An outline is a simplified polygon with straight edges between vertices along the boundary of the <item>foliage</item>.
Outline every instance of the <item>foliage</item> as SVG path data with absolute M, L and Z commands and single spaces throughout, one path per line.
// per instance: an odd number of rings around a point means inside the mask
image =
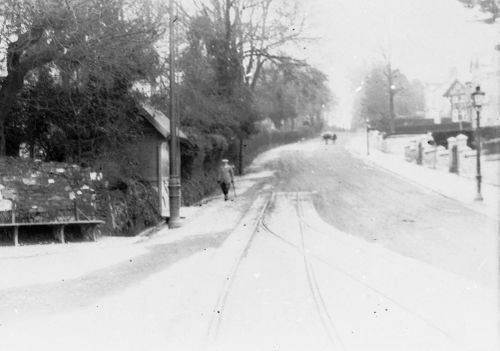
M 154 74 L 155 61 L 157 57 L 153 45 L 162 29 L 158 18 L 153 18 L 144 13 L 143 8 L 131 1 L 123 0 L 49 0 L 45 1 L 29 0 L 6 0 L 0 8 L 0 16 L 4 21 L 2 37 L 7 74 L 0 89 L 0 103 L 3 107 L 0 111 L 0 154 L 4 154 L 6 144 L 4 124 L 27 80 L 37 80 L 38 69 L 44 68 L 50 70 L 50 74 L 58 79 L 58 84 L 68 93 L 68 100 L 75 89 L 81 95 L 92 95 L 90 99 L 80 99 L 81 104 L 73 105 L 73 117 L 78 118 L 77 114 L 96 97 L 95 92 L 103 90 L 106 94 L 101 98 L 106 99 L 110 96 L 124 95 L 133 83 Z
M 491 17 L 486 21 L 493 24 L 500 15 L 500 0 L 457 0 L 463 3 L 467 7 L 472 8 L 478 5 L 481 10 L 482 11 L 491 15 Z
M 368 119 L 371 128 L 382 130 L 389 130 L 391 121 L 390 110 L 390 94 L 393 93 L 394 103 L 394 119 L 398 117 L 410 117 L 411 118 L 420 116 L 425 107 L 424 96 L 424 88 L 422 83 L 416 80 L 410 82 L 403 73 L 398 70 L 388 69 L 387 65 L 380 64 L 373 67 L 366 77 L 358 92 L 358 97 L 355 103 L 355 114 L 353 120 L 353 128 L 364 127 Z
M 135 104 L 126 94 L 121 95 L 98 86 L 85 88 L 85 92 L 71 87 L 65 89 L 59 85 L 43 70 L 39 70 L 38 80 L 26 85 L 17 101 L 16 108 L 8 117 L 6 123 L 7 132 L 14 131 L 16 135 L 16 141 L 10 138 L 11 144 L 8 151 L 13 155 L 17 155 L 21 142 L 29 143 L 32 156 L 36 149 L 38 155 L 47 160 L 66 161 L 79 163 L 83 162 L 92 164 L 99 155 L 103 154 L 106 150 L 119 148 L 135 140 L 140 134 L 139 119 L 135 111 Z
M 291 121 L 293 126 L 296 118 L 300 116 L 307 118 L 307 124 L 316 125 L 323 124 L 323 114 L 329 107 L 335 103 L 330 90 L 327 85 L 328 81 L 326 75 L 320 71 L 306 64 L 299 65 L 291 63 L 282 63 L 277 65 L 269 65 L 263 69 L 262 78 L 256 89 L 256 106 L 262 116 L 271 118 L 277 127 L 283 126 L 286 121 Z

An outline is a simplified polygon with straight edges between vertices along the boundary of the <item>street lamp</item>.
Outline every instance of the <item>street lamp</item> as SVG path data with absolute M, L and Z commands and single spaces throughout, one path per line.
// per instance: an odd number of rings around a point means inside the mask
M 389 103 L 390 123 L 390 131 L 391 133 L 395 133 L 395 121 L 394 102 L 394 97 L 397 91 L 396 85 L 392 84 L 392 76 L 390 77 L 389 96 Z
M 481 192 L 481 182 L 482 178 L 481 173 L 481 162 L 480 158 L 481 154 L 481 146 L 480 141 L 481 137 L 480 120 L 480 112 L 484 102 L 485 93 L 480 90 L 480 86 L 477 86 L 475 91 L 471 94 L 473 105 L 476 111 L 476 171 L 477 189 L 477 193 L 475 199 L 477 201 L 482 201 L 483 199 Z
M 180 226 L 180 210 L 181 194 L 180 171 L 180 152 L 178 136 L 178 118 L 176 102 L 176 98 L 175 55 L 176 50 L 175 43 L 175 34 L 174 21 L 175 23 L 174 0 L 169 0 L 169 53 L 170 65 L 169 69 L 170 89 L 169 114 L 170 120 L 170 137 L 169 160 L 169 207 L 170 215 L 168 224 L 170 228 L 176 228 Z
M 370 154 L 369 136 L 370 126 L 370 122 L 368 118 L 365 120 L 366 124 L 366 138 L 367 156 L 371 155 Z

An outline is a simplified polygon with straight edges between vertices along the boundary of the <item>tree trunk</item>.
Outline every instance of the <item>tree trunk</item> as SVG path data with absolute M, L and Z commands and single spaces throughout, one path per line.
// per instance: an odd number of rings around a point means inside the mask
M 29 157 L 32 159 L 36 158 L 35 157 L 35 142 L 34 138 L 30 141 L 29 148 Z
M 8 45 L 7 52 L 7 62 L 8 75 L 2 83 L 0 90 L 0 156 L 4 156 L 6 152 L 5 122 L 12 108 L 16 102 L 17 94 L 22 90 L 24 83 L 24 78 L 29 71 L 53 60 L 55 53 L 51 47 L 35 52 L 30 52 L 30 49 L 39 42 L 45 31 L 46 27 L 51 21 L 47 20 L 37 24 L 32 24 L 28 31 L 18 35 L 18 39 Z
M 6 142 L 5 129 L 3 120 L 1 121 L 0 122 L 0 156 L 5 156 L 6 152 Z
M 239 140 L 239 152 L 238 163 L 238 167 L 239 175 L 243 175 L 243 165 L 244 147 L 244 140 L 242 136 L 241 136 Z
M 0 91 L 0 156 L 6 156 L 6 142 L 5 123 L 8 116 L 12 108 L 16 102 L 16 97 L 18 93 L 22 90 L 24 81 L 24 74 L 18 71 L 11 71 L 6 78 L 2 84 Z

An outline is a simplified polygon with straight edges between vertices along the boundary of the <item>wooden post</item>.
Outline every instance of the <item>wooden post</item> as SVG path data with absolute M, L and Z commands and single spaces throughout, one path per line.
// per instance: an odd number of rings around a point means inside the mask
M 96 229 L 97 225 L 92 224 L 90 227 L 90 232 L 91 230 L 90 234 L 92 241 L 96 242 Z
M 18 235 L 19 237 L 19 230 L 18 226 L 14 226 L 13 229 L 13 236 L 14 246 L 18 246 L 19 244 Z M 12 203 L 11 215 L 12 223 L 15 223 L 16 219 L 16 215 L 15 212 L 16 208 L 16 204 L 13 200 Z
M 13 236 L 14 246 L 18 246 L 19 244 L 18 235 L 19 237 L 19 228 L 18 226 L 14 226 L 13 229 Z
M 61 243 L 65 243 L 64 226 L 65 225 L 58 225 L 54 227 L 54 235 L 57 240 Z

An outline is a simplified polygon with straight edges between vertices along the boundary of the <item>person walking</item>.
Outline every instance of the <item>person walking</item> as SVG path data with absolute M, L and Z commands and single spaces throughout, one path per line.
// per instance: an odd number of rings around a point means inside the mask
M 229 161 L 226 159 L 222 159 L 222 163 L 220 167 L 219 168 L 218 174 L 218 178 L 217 180 L 221 187 L 222 191 L 224 195 L 224 200 L 227 201 L 228 199 L 228 194 L 232 183 L 234 186 L 234 174 L 233 167 L 229 165 Z

